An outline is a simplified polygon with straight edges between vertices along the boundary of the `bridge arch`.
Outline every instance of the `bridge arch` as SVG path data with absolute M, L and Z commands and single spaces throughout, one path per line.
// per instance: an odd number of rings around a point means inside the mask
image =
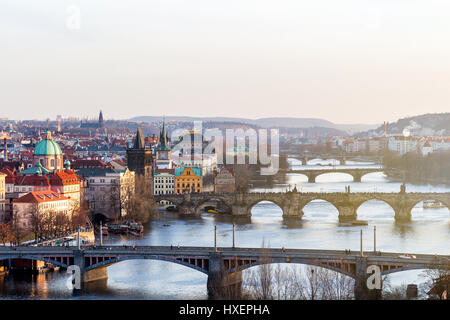
M 282 215 L 284 215 L 284 212 L 283 205 L 280 201 L 272 199 L 257 199 L 259 200 L 255 200 L 249 203 L 247 207 L 247 215 L 250 216 L 252 215 L 252 209 L 257 205 L 263 202 L 269 202 L 276 205 L 278 207 L 279 207 L 282 212 Z
M 326 203 L 326 206 L 330 206 L 331 205 L 335 210 L 336 215 L 338 218 L 339 214 L 339 210 L 336 205 L 335 205 L 331 199 L 327 199 L 324 197 L 317 197 L 319 198 L 314 198 L 300 204 L 300 210 L 302 213 L 302 217 L 304 217 L 305 212 L 305 208 L 315 202 L 322 201 Z
M 314 174 L 314 176 L 310 178 L 312 179 L 313 178 L 315 182 L 319 182 L 317 180 L 318 177 L 330 176 L 333 175 L 338 174 L 341 176 L 350 176 L 353 182 L 354 180 L 355 182 L 355 175 L 352 173 L 346 172 L 344 171 L 346 170 L 342 171 L 337 170 L 336 172 L 326 172 Z M 339 179 L 340 183 L 341 182 L 347 181 L 343 179 Z
M 424 199 L 414 201 L 412 205 L 411 204 L 411 209 L 412 209 L 416 206 L 421 202 L 428 200 L 438 201 L 439 202 L 443 204 L 449 211 L 450 209 L 450 201 L 448 201 L 444 200 L 439 197 L 428 196 L 425 198 L 424 196 Z
M 388 200 L 383 198 L 383 197 L 374 196 L 365 199 L 355 204 L 355 212 L 357 215 L 358 216 L 364 216 L 360 211 L 359 215 L 358 212 L 362 206 L 363 207 L 365 204 L 376 201 L 377 202 L 382 203 L 389 206 L 390 210 L 391 208 L 393 213 L 392 219 L 393 217 L 394 219 L 397 214 L 395 205 Z
M 225 199 L 218 197 L 212 197 L 210 198 L 204 199 L 198 202 L 198 203 L 195 208 L 195 212 L 198 214 L 202 213 L 201 212 L 202 207 L 203 208 L 205 204 L 213 202 L 216 202 L 217 204 L 227 208 L 227 211 L 231 213 L 231 207 L 225 200 Z
M 11 259 L 11 260 L 16 259 L 33 260 L 37 261 L 41 261 L 53 264 L 60 267 L 64 268 L 68 268 L 69 265 L 65 263 L 51 259 L 44 257 L 29 255 L 18 255 L 16 256 L 0 256 L 0 259 L 1 261 Z
M 339 263 L 333 264 L 335 265 L 330 264 L 326 264 L 322 263 L 318 260 L 313 259 L 309 260 L 303 259 L 296 259 L 293 261 L 288 262 L 284 259 L 273 259 L 269 261 L 262 259 L 250 263 L 233 268 L 229 270 L 230 273 L 247 270 L 251 268 L 268 264 L 283 264 L 312 266 L 327 269 L 336 272 L 340 273 L 354 279 L 356 275 L 351 268 L 346 269 L 343 267 L 338 267 Z
M 413 201 L 408 209 L 407 209 L 410 214 L 412 220 L 413 219 L 414 219 L 413 209 L 419 204 L 422 202 L 429 200 L 437 201 L 441 203 L 443 206 L 447 208 L 448 212 L 450 212 L 450 201 L 447 201 L 439 197 L 427 196 L 426 199 L 417 200 Z M 426 216 L 427 214 L 428 213 L 422 212 L 423 216 Z
M 86 271 L 92 270 L 97 268 L 104 267 L 123 261 L 132 260 L 155 260 L 169 262 L 185 266 L 208 275 L 208 263 L 203 262 L 203 268 L 195 263 L 189 263 L 189 258 L 187 262 L 182 259 L 171 258 L 163 256 L 155 255 L 153 256 L 122 256 L 110 259 L 96 263 L 86 267 Z M 208 259 L 208 257 L 203 257 L 203 259 Z

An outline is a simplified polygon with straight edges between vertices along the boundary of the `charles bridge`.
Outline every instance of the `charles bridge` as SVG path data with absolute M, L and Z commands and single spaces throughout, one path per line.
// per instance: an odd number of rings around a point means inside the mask
M 344 222 L 357 220 L 357 211 L 360 206 L 367 201 L 372 200 L 377 200 L 382 201 L 390 205 L 395 213 L 395 219 L 398 221 L 409 221 L 411 218 L 411 211 L 415 205 L 424 200 L 433 200 L 438 201 L 450 209 L 450 193 L 408 193 L 403 190 L 397 193 L 359 192 L 310 193 L 306 193 L 293 191 L 282 193 L 271 192 L 261 193 L 203 193 L 155 195 L 155 201 L 159 201 L 164 200 L 169 201 L 175 205 L 180 213 L 185 214 L 201 214 L 201 209 L 208 205 L 213 205 L 227 208 L 230 214 L 238 216 L 251 216 L 251 211 L 253 206 L 262 201 L 269 201 L 274 203 L 280 207 L 283 212 L 283 217 L 296 217 L 301 218 L 303 215 L 303 208 L 310 202 L 314 200 L 323 200 L 329 202 L 337 209 L 339 221 Z
M 240 290 L 242 282 L 242 271 L 255 266 L 274 263 L 287 263 L 302 264 L 321 267 L 341 273 L 355 279 L 354 289 L 355 299 L 372 299 L 379 296 L 380 291 L 376 289 L 370 290 L 366 284 L 369 276 L 367 267 L 371 265 L 378 265 L 381 275 L 408 270 L 436 268 L 440 265 L 448 265 L 450 256 L 417 254 L 415 259 L 405 259 L 401 253 L 392 253 L 376 251 L 368 252 L 344 250 L 287 249 L 281 248 L 245 248 L 229 247 L 216 247 L 131 246 L 77 247 L 0 247 L 0 261 L 9 262 L 14 259 L 26 259 L 43 261 L 67 269 L 73 265 L 78 266 L 80 271 L 80 282 L 85 283 L 107 278 L 107 267 L 118 262 L 129 260 L 159 260 L 179 264 L 201 272 L 208 276 L 207 285 L 209 294 L 213 297 L 219 297 L 224 288 L 232 288 Z

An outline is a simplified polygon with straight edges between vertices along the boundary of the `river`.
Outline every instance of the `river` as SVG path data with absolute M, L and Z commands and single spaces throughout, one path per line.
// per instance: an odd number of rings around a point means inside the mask
M 394 212 L 390 206 L 381 201 L 367 201 L 357 211 L 358 219 L 369 221 L 367 226 L 347 226 L 339 224 L 337 210 L 329 203 L 320 200 L 310 202 L 304 209 L 304 217 L 300 220 L 283 220 L 281 208 L 270 202 L 261 202 L 253 207 L 251 218 L 239 218 L 205 213 L 198 217 L 188 217 L 166 212 L 161 213 L 160 217 L 149 222 L 145 227 L 144 236 L 140 239 L 122 236 L 113 236 L 105 237 L 104 244 L 169 245 L 214 246 L 214 225 L 218 227 L 218 246 L 232 246 L 232 222 L 236 223 L 236 246 L 251 247 L 261 247 L 263 240 L 267 247 L 334 249 L 341 250 L 346 249 L 359 250 L 360 242 L 360 230 L 363 229 L 364 250 L 373 250 L 373 226 L 377 228 L 377 250 L 403 252 L 441 254 L 449 254 L 450 232 L 450 216 L 448 208 L 422 209 L 422 202 L 412 210 L 412 221 L 407 223 L 395 223 Z M 68 276 L 62 271 L 36 275 L 17 275 L 11 274 L 0 279 L 0 298 L 5 299 L 207 299 L 206 275 L 184 266 L 162 261 L 133 260 L 118 263 L 108 267 L 108 279 L 88 287 L 82 295 L 74 296 L 67 284 Z M 302 192 L 345 192 L 345 186 L 350 185 L 351 192 L 399 192 L 401 183 L 389 181 L 381 172 L 365 175 L 360 183 L 353 183 L 350 175 L 336 173 L 325 174 L 317 177 L 316 183 L 307 183 L 307 177 L 300 174 L 288 174 L 288 184 Z M 420 271 L 405 271 L 388 276 L 393 285 L 423 282 Z M 316 159 L 309 161 L 307 168 L 376 167 L 370 163 L 348 161 L 345 166 L 339 166 L 334 163 L 327 167 L 328 161 Z M 406 192 L 450 192 L 450 187 L 441 185 L 416 185 L 406 184 Z M 292 169 L 306 168 L 294 159 L 289 159 Z M 289 185 L 279 185 L 269 191 L 284 191 Z M 264 189 L 251 189 L 255 192 L 270 190 Z

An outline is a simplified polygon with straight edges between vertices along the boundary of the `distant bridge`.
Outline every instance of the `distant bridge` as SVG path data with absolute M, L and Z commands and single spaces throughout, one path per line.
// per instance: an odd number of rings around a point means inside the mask
M 374 155 L 363 155 L 365 156 L 360 155 L 344 154 L 322 153 L 318 153 L 310 152 L 312 153 L 288 154 L 288 158 L 293 158 L 301 161 L 303 165 L 307 165 L 309 160 L 315 159 L 328 160 L 334 160 L 338 161 L 339 165 L 346 165 L 347 160 L 358 161 L 372 161 L 381 165 L 382 161 L 382 157 Z
M 274 203 L 280 207 L 283 212 L 283 217 L 303 217 L 303 208 L 310 202 L 314 200 L 324 200 L 332 204 L 338 210 L 338 216 L 340 221 L 353 221 L 357 219 L 357 209 L 365 202 L 371 200 L 380 200 L 390 205 L 395 213 L 395 219 L 399 221 L 409 221 L 411 218 L 411 211 L 415 205 L 424 200 L 435 200 L 440 202 L 450 209 L 450 193 L 408 193 L 404 192 L 394 193 L 359 192 L 325 193 L 309 193 L 295 192 L 277 193 L 202 193 L 182 194 L 154 195 L 155 201 L 167 200 L 176 205 L 180 213 L 187 214 L 200 214 L 203 207 L 209 203 L 214 202 L 222 207 L 228 208 L 228 210 L 232 215 L 247 216 L 251 216 L 251 211 L 254 205 L 262 201 L 269 201 Z
M 308 179 L 308 183 L 316 183 L 316 177 L 323 174 L 334 173 L 343 173 L 348 174 L 352 176 L 354 182 L 361 182 L 361 178 L 365 175 L 371 173 L 378 172 L 382 172 L 385 170 L 382 168 L 335 168 L 331 169 L 314 169 L 294 170 L 290 169 L 286 170 L 279 170 L 285 173 L 293 173 L 306 175 Z
M 44 261 L 65 268 L 76 264 L 80 269 L 83 282 L 98 280 L 107 277 L 106 267 L 119 262 L 129 260 L 159 260 L 179 264 L 193 269 L 208 275 L 208 291 L 213 295 L 221 288 L 229 286 L 240 286 L 242 279 L 242 271 L 251 267 L 264 264 L 279 263 L 290 263 L 311 265 L 326 268 L 346 275 L 355 279 L 355 295 L 357 299 L 368 295 L 370 290 L 364 285 L 368 275 L 366 266 L 373 265 L 379 266 L 382 274 L 388 274 L 407 270 L 420 269 L 427 269 L 438 265 L 449 264 L 450 256 L 437 255 L 417 254 L 415 259 L 400 258 L 401 253 L 380 253 L 369 252 L 362 254 L 356 251 L 332 250 L 255 248 L 203 247 L 141 246 L 132 247 L 116 246 L 105 247 L 79 249 L 75 247 L 0 247 L 0 260 L 27 259 Z

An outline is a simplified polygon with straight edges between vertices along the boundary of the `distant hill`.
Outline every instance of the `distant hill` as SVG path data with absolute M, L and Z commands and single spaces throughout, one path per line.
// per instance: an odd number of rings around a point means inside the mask
M 337 129 L 351 134 L 355 132 L 364 131 L 377 128 L 379 125 L 351 124 L 335 124 L 327 120 L 316 118 L 290 118 L 286 117 L 274 118 L 246 119 L 248 118 L 215 117 L 193 117 L 173 116 L 169 116 L 164 118 L 168 121 L 201 121 L 205 122 L 209 121 L 216 122 L 230 122 L 254 125 L 264 128 L 311 128 L 316 127 Z M 138 122 L 153 122 L 162 121 L 163 117 L 153 116 L 141 116 L 129 119 L 129 121 Z
M 402 118 L 395 122 L 387 124 L 387 134 L 394 134 L 403 135 L 403 131 L 407 129 L 411 135 L 420 136 L 450 136 L 450 113 L 431 113 L 410 117 Z M 382 124 L 381 126 L 368 132 L 373 134 L 380 135 L 384 132 L 384 127 Z

